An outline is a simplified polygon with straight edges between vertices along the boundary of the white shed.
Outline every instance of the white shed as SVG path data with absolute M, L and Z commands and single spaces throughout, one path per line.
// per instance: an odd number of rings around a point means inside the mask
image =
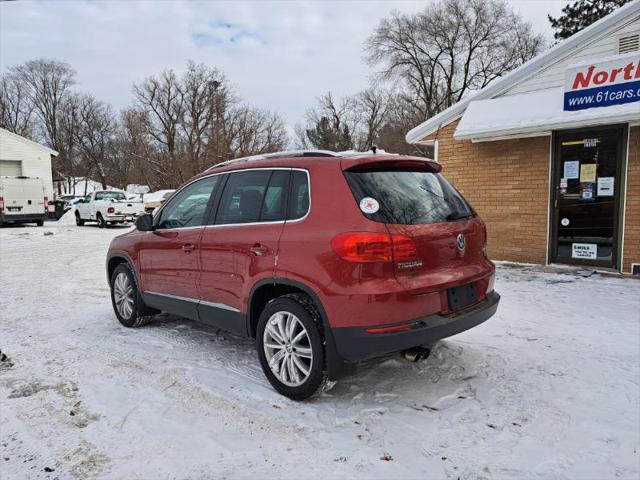
M 0 176 L 20 176 L 39 177 L 44 180 L 47 192 L 47 195 L 50 199 L 54 198 L 54 194 L 52 179 L 52 156 L 57 156 L 58 152 L 4 129 L 0 128 Z

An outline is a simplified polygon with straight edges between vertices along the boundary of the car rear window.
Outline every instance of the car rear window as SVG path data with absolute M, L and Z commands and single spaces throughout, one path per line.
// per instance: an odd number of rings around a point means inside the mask
M 366 217 L 374 221 L 384 223 L 409 225 L 414 224 L 425 224 L 446 222 L 474 216 L 475 213 L 462 196 L 442 175 L 429 171 L 393 170 L 357 171 L 346 171 L 345 176 L 359 206 L 363 199 L 370 198 L 378 202 L 379 209 L 372 213 L 366 213 L 365 209 L 361 209 Z M 377 209 L 374 207 L 367 209 L 371 211 Z
M 107 200 L 111 199 L 116 200 L 126 200 L 126 197 L 124 193 L 118 192 L 112 192 L 107 191 L 103 192 L 97 192 L 95 195 L 95 200 Z

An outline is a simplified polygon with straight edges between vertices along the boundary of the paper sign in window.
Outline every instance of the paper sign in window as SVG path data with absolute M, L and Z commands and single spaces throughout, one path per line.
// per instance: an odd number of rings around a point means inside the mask
M 597 183 L 597 196 L 614 196 L 614 177 L 599 177 Z
M 584 164 L 580 166 L 580 182 L 595 182 L 596 178 L 597 164 Z
M 581 259 L 587 259 L 592 260 L 597 259 L 597 244 L 572 243 L 572 258 Z
M 564 173 L 563 177 L 566 179 L 575 179 L 579 178 L 579 169 L 580 161 L 564 161 Z

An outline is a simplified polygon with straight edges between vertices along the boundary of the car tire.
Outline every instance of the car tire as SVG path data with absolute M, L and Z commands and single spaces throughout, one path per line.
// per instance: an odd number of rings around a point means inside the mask
M 99 228 L 105 228 L 106 224 L 106 223 L 102 215 L 98 212 L 96 217 L 97 223 Z
M 42 220 L 38 220 L 40 221 L 36 221 L 36 226 L 41 227 L 44 225 L 44 221 Z
M 150 322 L 153 316 L 157 311 L 147 307 L 143 300 L 131 267 L 128 263 L 121 263 L 115 268 L 110 280 L 112 305 L 117 318 L 122 325 L 129 328 L 138 328 Z
M 313 395 L 327 383 L 326 366 L 326 356 L 322 331 L 322 321 L 314 302 L 306 294 L 289 294 L 277 298 L 269 302 L 259 317 L 256 335 L 256 346 L 263 371 L 270 383 L 280 394 L 297 401 L 305 400 Z M 283 331 L 282 326 L 290 325 L 289 321 L 293 323 L 290 335 Z M 273 369 L 269 364 L 277 357 Z M 291 340 L 301 337 L 295 345 Z M 283 335 L 280 340 L 276 340 L 278 334 Z M 269 348 L 270 345 L 277 348 Z
M 75 213 L 76 225 L 79 226 L 83 226 L 84 224 L 84 220 L 81 219 L 79 212 L 76 211 Z

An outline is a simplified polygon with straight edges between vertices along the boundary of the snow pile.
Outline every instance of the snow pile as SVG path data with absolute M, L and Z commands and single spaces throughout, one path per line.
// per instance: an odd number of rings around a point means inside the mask
M 89 194 L 95 191 L 104 190 L 101 183 L 92 179 L 83 177 L 69 177 L 66 181 L 60 183 L 62 193 L 59 195 L 64 195 L 68 194 L 71 195 L 84 196 L 85 194 Z M 116 188 L 108 185 L 106 190 L 120 190 Z
M 75 217 L 75 213 L 77 208 L 74 205 L 71 209 L 64 213 L 64 214 L 56 223 L 56 224 L 65 225 L 75 225 L 76 222 Z
M 167 194 L 173 193 L 176 190 L 170 189 L 166 189 L 168 190 L 159 190 L 155 192 L 147 193 L 144 194 L 143 199 L 144 202 L 158 201 L 163 200 L 164 196 Z

